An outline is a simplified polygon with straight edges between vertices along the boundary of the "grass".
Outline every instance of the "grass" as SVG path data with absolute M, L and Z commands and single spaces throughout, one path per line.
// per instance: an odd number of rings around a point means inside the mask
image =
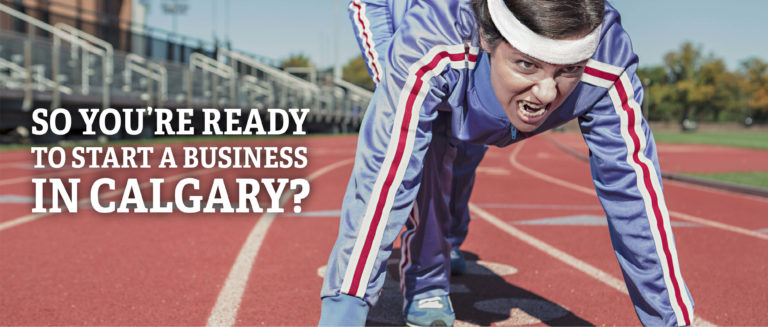
M 672 132 L 666 131 L 654 132 L 654 137 L 657 142 L 691 144 L 698 144 L 728 146 L 764 150 L 768 150 L 768 134 L 764 131 L 708 131 L 686 132 Z M 768 189 L 768 166 L 765 171 L 746 172 L 708 173 L 685 173 L 685 175 L 693 176 L 718 181 L 748 186 L 760 187 Z
M 764 188 L 768 189 L 768 171 L 764 171 L 760 172 L 745 172 L 737 173 L 739 172 L 723 173 L 688 173 L 687 175 L 709 179 L 719 181 Z
M 720 132 L 669 132 L 662 131 L 658 132 L 654 132 L 654 137 L 657 142 L 695 144 L 703 144 L 729 146 L 755 149 L 768 150 L 768 133 L 759 131 L 742 131 Z

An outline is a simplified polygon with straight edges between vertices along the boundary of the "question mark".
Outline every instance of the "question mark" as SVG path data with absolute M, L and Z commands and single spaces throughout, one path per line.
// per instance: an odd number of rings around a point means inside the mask
M 309 182 L 305 179 L 292 179 L 290 185 L 291 189 L 295 190 L 297 186 L 301 185 L 301 192 L 297 194 L 294 194 L 294 198 L 293 200 L 295 204 L 294 209 L 294 213 L 300 213 L 302 210 L 301 206 L 299 205 L 302 200 L 308 196 L 309 192 L 309 187 L 310 189 Z

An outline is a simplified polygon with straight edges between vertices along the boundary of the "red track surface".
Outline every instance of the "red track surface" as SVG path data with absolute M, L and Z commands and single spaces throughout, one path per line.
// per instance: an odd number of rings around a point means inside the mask
M 230 311 L 235 325 L 313 325 L 319 316 L 321 278 L 317 270 L 324 266 L 337 232 L 340 204 L 352 166 L 355 138 L 350 136 L 259 140 L 238 145 L 307 145 L 310 165 L 304 170 L 236 169 L 197 172 L 203 186 L 215 178 L 225 178 L 233 185 L 235 177 L 303 177 L 335 164 L 331 170 L 311 181 L 312 191 L 303 204 L 303 211 L 311 216 L 277 215 L 273 221 L 261 214 L 98 214 L 82 205 L 77 214 L 53 214 L 0 231 L 0 325 L 206 325 L 218 300 L 234 300 L 236 311 Z M 469 275 L 454 278 L 453 301 L 460 323 L 495 324 L 638 325 L 629 297 L 600 279 L 580 271 L 483 219 L 476 210 L 464 251 L 484 264 L 471 263 Z M 764 307 L 768 306 L 768 266 L 767 199 L 665 182 L 665 193 L 673 224 L 681 268 L 696 303 L 696 317 L 717 325 L 768 325 Z M 588 167 L 541 137 L 507 148 L 490 150 L 481 166 L 472 202 L 493 217 L 607 274 L 608 279 L 622 279 L 605 226 L 519 224 L 536 219 L 582 215 L 603 216 L 597 197 L 587 191 L 592 188 Z M 720 171 L 765 170 L 768 152 L 698 146 L 659 145 L 662 169 L 669 171 Z M 27 169 L 33 158 L 25 151 L 3 152 L 0 158 L 0 196 L 16 201 L 0 203 L 0 224 L 30 215 L 33 203 L 19 203 L 23 197 L 32 198 L 34 190 L 29 177 L 59 172 Z M 242 296 L 221 294 L 236 261 L 253 228 L 260 224 L 266 228 L 252 264 L 247 267 Z M 118 179 L 169 176 L 192 171 L 188 169 L 101 169 L 69 171 L 71 177 L 83 178 L 79 198 L 87 197 L 87 185 L 100 176 Z M 390 264 L 390 276 L 380 302 L 369 317 L 372 324 L 400 324 L 400 304 L 395 266 Z M 578 134 L 549 134 L 554 140 L 585 152 Z M 692 216 L 722 225 L 703 225 L 680 219 Z M 172 186 L 163 187 L 163 199 L 171 199 Z M 569 183 L 569 187 L 554 185 L 552 179 Z M 493 266 L 508 267 L 506 272 L 488 269 Z M 519 169 L 536 170 L 536 176 Z

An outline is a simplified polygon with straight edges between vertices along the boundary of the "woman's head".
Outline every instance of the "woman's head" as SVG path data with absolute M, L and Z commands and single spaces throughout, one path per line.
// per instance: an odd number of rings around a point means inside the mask
M 552 39 L 566 39 L 576 36 L 585 35 L 596 28 L 602 23 L 604 7 L 604 0 L 502 0 L 504 4 L 518 20 L 534 33 Z M 477 23 L 483 40 L 494 49 L 504 38 L 494 23 L 488 5 L 488 0 L 472 0 L 472 5 Z
M 491 56 L 491 82 L 496 96 L 513 125 L 520 131 L 529 132 L 540 126 L 546 119 L 573 91 L 580 80 L 584 65 L 596 47 L 604 8 L 604 0 L 473 0 L 473 6 L 479 30 L 482 48 Z

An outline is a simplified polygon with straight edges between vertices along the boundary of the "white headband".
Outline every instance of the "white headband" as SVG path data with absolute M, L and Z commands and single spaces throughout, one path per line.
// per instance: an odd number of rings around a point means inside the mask
M 557 40 L 544 37 L 532 31 L 518 20 L 502 0 L 487 0 L 491 17 L 495 25 L 505 39 L 516 48 L 526 54 L 546 62 L 554 64 L 570 64 L 582 61 L 591 57 L 596 50 L 599 40 L 602 24 L 596 28 L 590 33 L 581 39 L 567 40 Z

